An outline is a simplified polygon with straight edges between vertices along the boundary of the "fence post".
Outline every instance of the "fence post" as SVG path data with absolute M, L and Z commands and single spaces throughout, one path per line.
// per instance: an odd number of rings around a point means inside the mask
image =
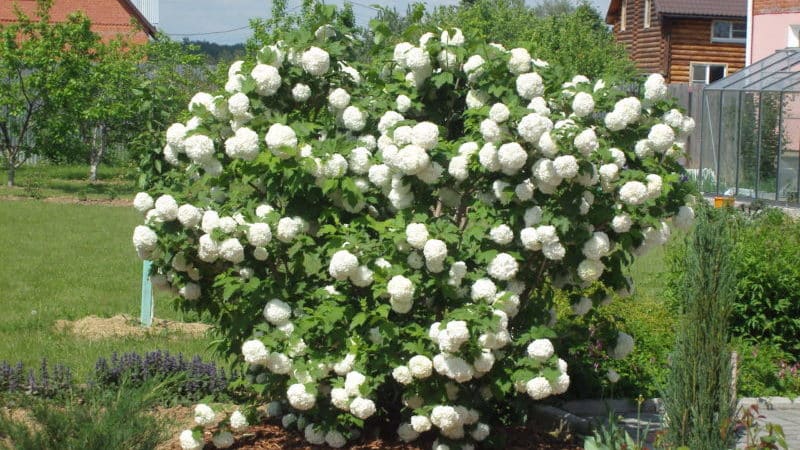
M 153 291 L 150 279 L 150 272 L 152 261 L 143 260 L 142 282 L 141 305 L 141 310 L 140 321 L 143 326 L 147 327 L 151 326 L 154 313 Z

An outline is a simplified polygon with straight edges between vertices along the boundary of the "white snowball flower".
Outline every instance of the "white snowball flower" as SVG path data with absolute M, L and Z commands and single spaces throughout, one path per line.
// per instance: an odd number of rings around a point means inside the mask
M 549 382 L 546 378 L 540 376 L 529 380 L 526 384 L 526 391 L 529 396 L 535 400 L 539 400 L 543 399 L 552 395 L 552 388 Z
M 490 229 L 489 236 L 491 240 L 500 245 L 506 245 L 512 242 L 514 238 L 514 234 L 512 229 L 508 225 L 502 224 L 501 225 L 494 227 Z
M 494 354 L 489 349 L 484 349 L 481 353 L 473 362 L 473 366 L 476 372 L 483 373 L 489 372 L 492 368 L 496 360 Z
M 178 293 L 184 298 L 191 301 L 196 300 L 200 297 L 201 293 L 201 289 L 199 285 L 190 281 L 189 283 L 180 288 Z
M 608 183 L 615 181 L 618 177 L 619 173 L 619 166 L 615 164 L 603 164 L 598 170 L 600 178 L 603 182 Z
M 330 393 L 331 397 L 331 403 L 337 408 L 342 410 L 349 411 L 350 397 L 344 388 L 333 388 Z
M 453 407 L 438 405 L 433 408 L 430 416 L 430 420 L 432 424 L 443 430 L 452 428 L 461 425 L 462 421 L 459 415 Z
M 594 130 L 590 128 L 584 130 L 576 136 L 573 142 L 578 151 L 585 156 L 587 156 L 596 151 L 599 147 L 598 139 Z
M 636 156 L 642 159 L 652 156 L 654 152 L 653 144 L 647 139 L 641 139 L 635 145 L 635 149 L 634 149 Z
M 439 134 L 439 130 L 437 126 L 431 122 L 422 122 L 415 125 L 412 130 L 412 143 L 428 150 L 435 148 L 438 143 Z
M 612 229 L 617 233 L 624 233 L 629 231 L 633 223 L 632 218 L 627 214 L 623 213 L 615 216 L 612 220 Z
M 143 214 L 147 212 L 153 208 L 154 202 L 153 198 L 149 194 L 145 192 L 138 192 L 133 201 L 133 205 L 136 210 Z
M 194 411 L 194 419 L 196 424 L 203 426 L 209 425 L 214 423 L 215 415 L 214 411 L 207 405 L 202 403 L 195 406 Z
M 229 419 L 229 423 L 233 431 L 240 431 L 249 426 L 249 424 L 245 416 L 239 410 L 235 410 L 231 415 Z
M 524 248 L 533 251 L 541 250 L 542 244 L 539 239 L 538 233 L 536 228 L 531 227 L 527 227 L 522 229 L 520 233 L 520 238 Z
M 568 389 L 570 384 L 570 379 L 569 375 L 565 373 L 561 373 L 558 378 L 555 382 L 551 383 L 551 386 L 553 390 L 553 394 L 561 394 L 565 393 Z
M 548 339 L 536 339 L 529 344 L 527 348 L 527 353 L 529 357 L 537 361 L 543 362 L 552 357 L 555 352 L 552 342 Z
M 313 445 L 321 445 L 325 443 L 325 437 L 326 433 L 322 429 L 317 427 L 317 425 L 313 424 L 308 424 L 304 429 L 304 436 L 307 442 Z
M 310 98 L 311 94 L 311 90 L 309 86 L 301 83 L 297 83 L 292 89 L 292 95 L 293 99 L 297 102 L 304 102 Z
M 633 351 L 634 345 L 634 341 L 633 337 L 623 332 L 619 332 L 618 335 L 615 347 L 611 353 L 612 358 L 619 360 L 623 359 L 629 355 Z
M 234 436 L 230 432 L 226 431 L 222 431 L 215 434 L 212 438 L 212 444 L 216 447 L 214 448 L 222 449 L 231 447 L 235 442 Z
M 530 109 L 539 114 L 545 116 L 549 116 L 551 112 L 550 108 L 549 108 L 546 100 L 542 96 L 538 96 L 533 98 L 525 108 Z
M 318 77 L 323 75 L 330 69 L 330 55 L 325 50 L 312 46 L 302 54 L 300 62 L 303 69 L 312 76 Z
M 472 89 L 467 93 L 466 100 L 466 104 L 469 109 L 479 108 L 485 105 L 489 100 L 489 96 L 486 92 L 474 89 Z
M 297 383 L 291 385 L 287 390 L 287 399 L 292 407 L 298 410 L 304 411 L 313 408 L 316 402 L 316 397 L 312 394 L 307 392 L 306 388 L 303 384 Z
M 414 431 L 418 433 L 422 433 L 430 430 L 432 426 L 431 420 L 427 416 L 419 415 L 413 415 L 410 419 L 410 424 Z
M 342 116 L 342 120 L 346 128 L 351 131 L 360 131 L 364 128 L 366 124 L 367 116 L 365 112 L 354 106 L 350 106 L 345 108 Z
M 286 146 L 286 147 L 295 148 L 298 142 L 297 137 L 294 131 L 291 127 L 281 124 L 273 124 L 270 127 L 265 136 L 265 141 L 269 149 L 279 157 L 286 157 L 280 150 L 280 148 Z
M 514 190 L 515 194 L 519 200 L 524 202 L 529 200 L 533 197 L 535 190 L 535 186 L 530 179 L 526 179 L 520 183 L 516 185 Z
M 257 64 L 251 72 L 251 75 L 256 84 L 256 92 L 263 96 L 270 96 L 275 94 L 281 86 L 282 79 L 277 69 L 271 65 L 261 64 Z
M 346 250 L 339 250 L 332 257 L 329 266 L 329 274 L 336 280 L 342 281 L 348 278 L 358 268 L 359 264 L 357 257 L 348 251 Z
M 594 110 L 595 103 L 592 95 L 584 92 L 580 92 L 575 95 L 573 99 L 572 106 L 573 111 L 577 117 L 585 117 L 591 114 Z
M 257 133 L 249 128 L 243 127 L 236 130 L 235 135 L 225 140 L 225 152 L 229 157 L 242 159 L 246 161 L 252 161 L 259 154 L 259 138 Z
M 341 110 L 345 108 L 349 105 L 351 98 L 350 94 L 345 90 L 341 88 L 336 88 L 329 94 L 328 99 L 329 103 L 333 108 Z
M 428 269 L 435 273 L 441 272 L 443 268 L 442 264 L 447 256 L 447 246 L 443 241 L 436 239 L 428 239 L 423 248 L 423 254 L 425 258 Z M 432 266 L 439 269 L 437 270 L 433 270 Z
M 657 152 L 662 153 L 671 147 L 675 140 L 675 132 L 670 126 L 658 123 L 651 128 L 647 138 L 653 149 Z
M 407 385 L 413 382 L 413 376 L 408 366 L 399 366 L 394 368 L 392 372 L 392 376 L 399 384 Z
M 477 77 L 481 75 L 483 71 L 481 68 L 485 63 L 484 58 L 479 55 L 472 55 L 466 61 L 463 66 L 464 73 L 468 75 L 469 82 L 473 82 L 477 80 Z
M 448 49 L 443 49 L 437 56 L 437 60 L 441 68 L 445 70 L 451 70 L 457 67 L 458 61 L 457 55 L 452 51 Z
M 695 127 L 695 122 L 693 118 L 689 117 L 684 117 L 679 131 L 681 136 L 685 137 L 689 135 L 694 131 Z
M 194 438 L 193 431 L 189 429 L 182 431 L 179 437 L 179 442 L 182 450 L 200 450 L 203 446 L 203 442 L 198 440 Z
M 355 371 L 351 371 L 346 374 L 345 379 L 344 388 L 349 396 L 356 396 L 360 395 L 360 387 L 366 380 L 365 376 L 359 372 Z
M 471 297 L 473 301 L 484 300 L 490 301 L 493 300 L 497 292 L 497 288 L 494 282 L 487 278 L 483 278 L 474 282 L 471 288 Z
M 168 144 L 174 147 L 182 149 L 184 146 L 184 139 L 185 141 L 187 130 L 184 124 L 178 123 L 174 123 L 167 129 L 166 134 L 166 140 Z
M 561 243 L 557 242 L 555 243 L 543 244 L 542 249 L 543 254 L 547 259 L 554 260 L 558 261 L 563 259 L 566 254 L 566 249 Z
M 609 369 L 606 375 L 608 380 L 613 384 L 618 382 L 620 380 L 620 376 L 618 372 L 617 372 L 613 369 Z
M 465 181 L 469 177 L 468 162 L 467 158 L 459 155 L 452 158 L 448 166 L 448 172 L 452 177 L 458 181 Z
M 405 67 L 413 72 L 424 72 L 430 69 L 431 65 L 430 55 L 425 49 L 417 47 L 413 47 L 405 52 Z
M 556 186 L 560 184 L 563 179 L 557 173 L 554 166 L 553 161 L 543 158 L 535 162 L 531 170 L 535 179 L 543 185 Z M 540 191 L 545 186 L 539 185 Z
M 290 305 L 278 299 L 271 299 L 265 306 L 263 310 L 263 316 L 269 323 L 275 326 L 281 326 L 289 322 L 292 314 L 292 309 Z
M 661 195 L 663 182 L 662 178 L 656 174 L 648 174 L 646 177 L 647 184 L 646 185 L 648 193 L 648 198 L 656 198 Z
M 345 437 L 339 432 L 335 430 L 329 430 L 325 435 L 325 443 L 329 446 L 333 448 L 340 448 L 344 446 L 347 441 Z
M 356 397 L 350 404 L 350 411 L 352 414 L 360 419 L 365 420 L 372 416 L 376 411 L 376 406 L 372 400 L 366 398 L 360 397 Z
M 362 265 L 357 268 L 354 272 L 350 274 L 350 279 L 353 284 L 358 287 L 366 287 L 372 284 L 374 280 L 374 272 L 367 267 Z
M 140 225 L 135 227 L 133 235 L 133 243 L 136 250 L 141 254 L 152 252 L 156 248 L 158 237 L 156 233 L 150 228 L 144 225 Z
M 478 153 L 478 159 L 481 165 L 486 168 L 486 170 L 493 172 L 499 171 L 501 168 L 497 151 L 497 147 L 491 143 L 487 143 L 483 146 L 482 146 Z
M 553 168 L 558 176 L 565 179 L 572 179 L 578 174 L 579 168 L 577 159 L 571 155 L 563 155 L 555 158 L 553 161 Z
M 644 85 L 645 91 L 645 100 L 656 101 L 664 99 L 668 96 L 668 90 L 664 78 L 661 74 L 655 73 L 649 76 Z
M 186 139 L 184 143 L 184 148 L 187 156 L 194 162 L 198 164 L 202 164 L 208 162 L 213 158 L 215 150 L 213 141 L 208 136 L 197 134 Z
M 530 54 L 525 48 L 515 48 L 509 51 L 510 57 L 508 63 L 508 68 L 511 73 L 516 74 L 523 74 L 531 70 L 531 61 L 532 59 Z
M 490 432 L 490 425 L 483 423 L 478 423 L 475 428 L 471 433 L 472 438 L 479 442 L 483 441 L 489 436 Z
M 540 206 L 534 206 L 526 209 L 524 215 L 524 219 L 525 225 L 529 227 L 538 224 L 541 220 L 543 212 Z
M 480 131 L 484 140 L 491 143 L 496 143 L 500 141 L 503 135 L 503 130 L 498 123 L 490 119 L 486 119 L 481 122 L 480 127 Z
M 517 130 L 520 136 L 526 141 L 532 143 L 538 143 L 541 137 L 545 132 L 549 132 L 553 127 L 553 122 L 548 118 L 537 113 L 532 113 L 523 117 L 517 125 Z
M 267 223 L 254 223 L 249 225 L 247 233 L 248 242 L 255 247 L 264 247 L 271 241 L 272 237 L 271 229 Z
M 204 234 L 199 238 L 198 245 L 198 256 L 202 261 L 207 262 L 214 262 L 218 258 L 219 254 L 219 247 L 217 244 L 209 234 Z
M 410 372 L 415 378 L 422 379 L 428 378 L 432 373 L 432 361 L 427 357 L 423 355 L 416 355 L 409 359 L 408 366 Z
M 498 123 L 502 123 L 506 121 L 510 116 L 510 112 L 508 108 L 505 104 L 501 103 L 495 103 L 490 109 L 489 114 L 489 118 L 494 121 Z
M 517 92 L 521 97 L 529 100 L 544 95 L 544 84 L 543 80 L 539 74 L 534 72 L 529 73 L 525 73 L 519 76 L 516 81 L 516 88 Z
M 415 431 L 411 425 L 407 423 L 404 423 L 399 426 L 397 431 L 399 439 L 407 443 L 415 440 L 419 437 L 419 433 Z
M 405 120 L 403 116 L 399 113 L 394 111 L 386 111 L 380 119 L 378 124 L 378 128 L 381 134 L 387 134 L 389 130 L 393 127 L 399 122 Z
M 392 299 L 396 301 L 405 302 L 412 301 L 415 290 L 415 288 L 412 281 L 401 275 L 396 275 L 391 278 L 387 284 L 387 291 Z
M 282 217 L 278 222 L 276 230 L 276 237 L 282 242 L 286 243 L 290 242 L 302 232 L 304 231 L 305 225 L 301 219 L 297 218 Z
M 429 234 L 425 225 L 418 223 L 412 223 L 407 225 L 405 232 L 406 236 L 406 241 L 412 247 L 416 249 L 423 249 L 425 244 L 429 238 Z
M 243 247 L 237 238 L 228 238 L 219 245 L 219 255 L 224 259 L 235 264 L 242 262 L 244 259 L 244 249 Z
M 601 261 L 592 259 L 585 259 L 578 265 L 577 272 L 580 279 L 585 282 L 593 282 L 599 279 L 603 272 L 605 267 Z
M 331 179 L 335 179 L 344 176 L 348 168 L 347 160 L 339 153 L 332 153 L 324 163 L 321 168 L 321 176 Z
M 647 187 L 642 183 L 638 181 L 628 181 L 619 189 L 620 200 L 624 203 L 630 205 L 639 205 L 645 202 L 648 198 L 648 194 Z
M 497 151 L 497 160 L 503 173 L 509 175 L 515 175 L 524 166 L 527 160 L 527 153 L 520 144 L 514 142 L 501 145 Z
M 178 221 L 186 228 L 194 228 L 199 224 L 203 217 L 203 213 L 197 208 L 191 205 L 187 204 L 181 206 L 178 210 Z
M 585 242 L 582 248 L 582 252 L 586 258 L 596 260 L 608 255 L 611 249 L 611 243 L 606 233 L 602 232 L 594 232 L 593 236 Z

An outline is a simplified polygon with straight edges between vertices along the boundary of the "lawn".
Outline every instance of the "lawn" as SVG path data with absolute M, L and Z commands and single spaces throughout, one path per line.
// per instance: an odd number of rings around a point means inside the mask
M 4 312 L 0 316 L 0 360 L 37 365 L 44 356 L 48 361 L 65 363 L 76 371 L 79 379 L 85 379 L 98 357 L 116 352 L 166 349 L 173 352 L 211 356 L 205 349 L 210 339 L 188 338 L 182 335 L 115 338 L 92 341 L 54 330 L 54 322 L 59 319 L 75 320 L 90 315 L 108 317 L 123 313 L 139 317 L 142 262 L 135 255 L 130 238 L 133 228 L 141 220 L 133 208 L 20 200 L 0 200 L 0 293 Z M 185 319 L 163 298 L 156 298 L 156 317 L 172 319 Z
M 133 171 L 125 167 L 119 167 L 99 166 L 98 181 L 94 183 L 88 183 L 88 166 L 82 165 L 52 165 L 45 163 L 20 167 L 16 173 L 16 187 L 7 187 L 7 174 L 4 168 L 0 173 L 0 196 L 30 197 L 35 198 L 58 197 L 69 197 L 81 200 L 111 200 L 119 198 L 132 198 L 136 192 Z

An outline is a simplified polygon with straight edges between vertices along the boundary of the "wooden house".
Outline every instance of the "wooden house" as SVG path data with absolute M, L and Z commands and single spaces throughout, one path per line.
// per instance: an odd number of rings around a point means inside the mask
M 50 13 L 52 22 L 64 21 L 68 15 L 77 11 L 81 11 L 87 15 L 92 23 L 92 30 L 106 40 L 110 39 L 118 35 L 127 35 L 132 34 L 132 41 L 136 43 L 143 43 L 156 36 L 156 29 L 152 24 L 131 0 L 54 0 Z M 29 16 L 34 16 L 38 3 L 34 0 L 0 0 L 0 25 L 16 21 L 14 10 L 15 6 L 19 8 Z
M 624 45 L 639 69 L 646 73 L 661 73 L 669 83 L 709 83 L 738 71 L 744 66 L 747 28 L 747 0 L 611 0 L 605 21 L 613 27 L 615 38 Z

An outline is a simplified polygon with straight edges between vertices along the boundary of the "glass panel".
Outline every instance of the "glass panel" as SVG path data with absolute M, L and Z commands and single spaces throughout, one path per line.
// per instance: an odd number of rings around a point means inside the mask
M 800 169 L 800 93 L 784 94 L 782 109 L 783 124 L 782 129 L 782 140 L 780 148 L 780 165 L 778 173 L 778 199 L 796 206 L 800 204 L 800 189 L 798 189 L 798 176 Z
M 731 23 L 726 21 L 713 21 L 712 36 L 714 38 L 730 38 L 731 27 Z
M 757 113 L 758 109 L 759 95 L 755 92 L 745 92 L 742 96 L 740 119 L 740 124 L 739 137 L 740 147 L 738 162 L 738 185 L 737 196 L 754 198 L 757 174 L 757 157 L 756 153 L 758 141 L 758 127 L 759 123 Z
M 707 70 L 708 66 L 704 64 L 692 64 L 691 67 L 692 77 L 691 75 L 692 82 L 697 83 L 706 83 L 707 77 Z
M 742 22 L 735 22 L 732 26 L 732 38 L 746 38 L 746 33 L 747 29 L 746 27 L 746 23 Z
M 710 83 L 718 80 L 724 78 L 726 66 L 722 65 L 709 65 L 709 75 L 708 82 Z
M 689 175 L 696 180 L 701 191 L 705 193 L 717 193 L 717 182 L 718 160 L 717 156 L 720 119 L 720 114 L 719 101 L 721 97 L 721 92 L 717 91 L 704 91 L 703 100 L 703 113 L 700 139 L 701 143 L 700 166 L 699 170 L 689 170 Z
M 719 141 L 719 191 L 727 195 L 735 195 L 737 163 L 738 141 L 738 107 L 739 93 L 735 91 L 722 92 L 722 113 L 717 138 Z
M 771 92 L 762 92 L 758 116 L 761 122 L 760 131 L 760 150 L 757 157 L 758 169 L 758 182 L 757 189 L 759 198 L 771 200 L 776 200 L 777 166 L 779 151 L 780 135 L 779 122 L 781 110 L 779 93 Z
M 741 89 L 745 90 L 753 88 L 747 86 L 752 84 L 763 78 L 767 77 L 777 71 L 782 71 L 800 62 L 800 51 L 779 51 L 761 60 L 757 61 L 717 83 L 714 89 Z

